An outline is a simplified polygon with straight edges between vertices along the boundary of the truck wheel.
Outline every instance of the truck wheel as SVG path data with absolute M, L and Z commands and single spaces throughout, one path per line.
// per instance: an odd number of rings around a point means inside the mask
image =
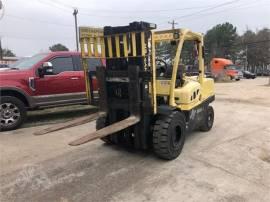
M 99 130 L 105 127 L 106 127 L 106 117 L 99 117 L 96 121 L 96 130 Z M 99 139 L 101 139 L 101 140 L 108 144 L 112 144 L 112 142 L 110 136 L 106 136 Z
M 26 117 L 26 109 L 24 104 L 22 101 L 15 97 L 7 96 L 2 96 L 0 100 L 0 116 L 1 114 L 0 121 L 0 131 L 2 131 L 13 130 L 17 128 L 25 121 Z
M 204 120 L 203 124 L 200 128 L 200 130 L 206 132 L 210 130 L 211 130 L 212 126 L 213 126 L 214 118 L 214 110 L 212 106 L 208 106 L 207 109 L 206 116 Z
M 154 126 L 153 137 L 153 145 L 154 151 L 158 157 L 162 158 L 163 159 L 170 160 L 174 159 L 179 156 L 181 152 L 184 145 L 185 139 L 186 126 L 185 117 L 181 112 L 177 111 L 173 111 L 170 115 L 160 117 L 156 122 Z

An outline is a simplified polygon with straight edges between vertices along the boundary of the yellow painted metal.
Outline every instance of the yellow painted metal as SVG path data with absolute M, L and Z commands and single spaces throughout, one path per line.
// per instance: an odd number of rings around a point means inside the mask
M 89 105 L 91 102 L 91 98 L 92 100 L 91 96 L 90 91 L 91 93 L 90 83 L 88 73 L 88 65 L 86 60 L 84 59 L 83 58 L 82 62 L 84 70 L 84 74 L 86 87 L 86 92 L 87 98 Z
M 124 57 L 128 57 L 128 49 L 127 36 L 126 34 L 123 34 L 123 41 L 124 53 Z
M 80 43 L 81 55 L 83 59 L 85 56 L 85 49 L 84 45 L 85 43 L 85 39 L 83 38 L 81 40 L 80 38 Z
M 136 33 L 134 32 L 131 33 L 132 43 L 132 54 L 133 56 L 137 56 L 136 49 Z
M 214 95 L 214 83 L 213 79 L 209 78 L 203 78 L 201 86 L 202 86 L 202 100 L 204 100 L 208 98 L 209 97 Z
M 87 38 L 87 49 L 88 53 L 87 51 L 88 55 L 89 56 L 91 57 L 92 55 L 92 45 L 90 37 L 88 40 Z
M 106 36 L 108 45 L 109 58 L 112 58 L 113 56 L 112 45 L 112 41 L 111 36 L 108 36 L 107 38 Z
M 102 37 L 100 37 L 101 51 L 101 57 L 104 58 L 106 57 L 105 52 L 105 45 L 104 38 Z
M 199 77 L 199 81 L 202 85 L 203 81 L 204 73 L 204 65 L 203 50 L 203 37 L 201 37 L 201 41 L 199 43 L 199 48 L 198 52 L 199 50 L 199 56 L 198 54 L 199 58 L 199 71 L 200 69 Z
M 152 78 L 151 89 L 152 87 L 151 93 L 153 109 L 153 113 L 156 114 L 157 112 L 157 101 L 156 84 L 156 53 L 155 46 L 154 33 L 155 32 L 151 31 L 151 39 L 152 37 L 151 44 L 151 68 Z
M 116 35 L 115 38 L 116 54 L 116 57 L 120 57 L 120 44 L 119 35 Z
M 79 27 L 79 38 L 89 38 L 102 37 L 103 35 L 103 28 L 87 27 Z
M 173 67 L 171 79 L 167 79 L 157 80 L 155 75 L 153 75 L 153 79 L 151 85 L 152 89 L 151 93 L 155 101 L 157 96 L 164 96 L 169 97 L 169 105 L 177 108 L 183 110 L 190 110 L 197 106 L 203 102 L 209 97 L 214 95 L 214 84 L 213 79 L 205 78 L 204 71 L 203 46 L 203 35 L 199 33 L 194 33 L 187 29 L 177 29 L 172 31 L 173 30 L 158 31 L 156 32 L 152 31 L 152 72 L 156 72 L 155 61 L 153 58 L 155 58 L 155 44 L 162 41 L 175 41 L 177 44 L 177 48 L 175 56 L 173 62 Z M 185 82 L 183 86 L 176 88 L 176 83 L 177 69 L 180 68 L 179 65 L 182 47 L 185 40 L 195 40 L 198 44 L 198 55 L 199 69 L 200 73 L 199 77 L 188 77 L 184 76 L 184 80 Z M 154 110 L 156 107 L 156 103 L 153 102 Z
M 166 41 L 173 40 L 174 40 L 173 35 L 173 33 L 157 33 L 154 35 L 154 39 L 157 43 L 157 41 L 165 41 L 168 40 Z
M 163 80 L 156 80 L 156 92 L 157 96 L 166 96 L 170 95 L 170 86 L 171 80 L 167 79 L 168 80 L 161 79 Z
M 96 57 L 100 57 L 98 52 L 98 48 L 97 48 L 99 43 L 103 44 L 103 48 L 104 46 L 104 41 L 99 39 L 103 39 L 103 29 L 101 28 L 84 27 L 80 27 L 79 30 L 80 45 L 81 51 L 82 63 L 84 71 L 85 80 L 86 88 L 86 92 L 87 98 L 89 103 L 91 103 L 91 94 L 90 83 L 88 73 L 88 64 L 87 59 L 89 58 Z M 101 54 L 101 55 L 105 57 L 105 52 Z M 105 51 L 105 48 L 102 49 Z
M 180 54 L 183 46 L 184 40 L 180 40 L 178 43 L 175 57 L 174 58 L 172 74 L 170 89 L 170 97 L 169 102 L 170 106 L 174 106 L 176 105 L 175 103 L 174 92 L 176 80 L 177 72 L 180 58 Z
M 141 55 L 144 56 L 145 56 L 146 50 L 145 37 L 145 33 L 143 32 L 141 32 L 141 52 L 142 50 Z
M 99 46 L 98 42 L 99 42 L 98 38 L 94 38 L 93 43 L 94 52 L 94 56 L 97 57 L 99 56 L 98 49 L 98 44 Z
M 202 85 L 198 80 L 198 78 L 194 78 L 188 77 L 187 76 L 185 84 L 183 87 L 175 89 L 175 98 L 177 105 L 176 107 L 182 110 L 191 110 L 195 107 L 201 104 L 208 98 L 214 95 L 214 83 L 213 79 L 209 78 L 203 78 L 202 83 Z

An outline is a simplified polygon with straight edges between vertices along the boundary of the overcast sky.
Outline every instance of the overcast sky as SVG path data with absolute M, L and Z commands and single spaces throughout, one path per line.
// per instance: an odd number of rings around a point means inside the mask
M 229 22 L 236 26 L 239 34 L 243 33 L 248 28 L 255 31 L 264 27 L 270 27 L 270 0 L 165 0 L 161 1 L 153 0 L 2 0 L 5 8 L 4 16 L 0 21 L 0 33 L 3 48 L 10 48 L 17 56 L 30 56 L 37 53 L 47 51 L 48 47 L 56 43 L 61 43 L 67 46 L 71 50 L 75 50 L 75 36 L 74 19 L 72 13 L 72 7 L 76 7 L 79 11 L 78 18 L 78 24 L 86 26 L 125 25 L 133 21 L 149 21 L 157 24 L 159 29 L 169 28 L 172 26 L 167 22 L 173 19 L 178 23 L 176 27 L 183 27 L 193 29 L 191 30 L 204 33 L 210 28 L 219 23 Z

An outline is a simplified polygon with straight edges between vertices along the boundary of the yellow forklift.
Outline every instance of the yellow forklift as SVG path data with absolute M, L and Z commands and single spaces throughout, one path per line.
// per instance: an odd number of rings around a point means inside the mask
M 70 142 L 70 145 L 75 146 L 100 138 L 107 143 L 124 145 L 138 149 L 152 149 L 161 158 L 169 160 L 174 159 L 179 156 L 184 145 L 186 132 L 195 130 L 208 131 L 212 128 L 214 119 L 214 111 L 210 104 L 215 99 L 213 78 L 206 78 L 204 71 L 204 56 L 203 35 L 186 29 L 176 29 L 160 31 L 155 31 L 157 25 L 145 22 L 134 22 L 126 26 L 119 26 L 115 27 L 107 26 L 103 28 L 80 27 L 80 41 L 81 53 L 85 70 L 88 97 L 90 103 L 96 103 L 96 98 L 91 90 L 93 78 L 96 77 L 99 85 L 99 116 L 96 122 L 96 131 Z M 192 76 L 185 76 L 186 67 L 181 62 L 181 52 L 186 41 L 193 41 L 197 55 L 198 75 Z M 97 66 L 95 72 L 88 72 L 86 60 L 93 57 L 98 58 L 105 58 L 106 66 Z M 160 51 L 158 47 L 166 46 L 166 50 Z

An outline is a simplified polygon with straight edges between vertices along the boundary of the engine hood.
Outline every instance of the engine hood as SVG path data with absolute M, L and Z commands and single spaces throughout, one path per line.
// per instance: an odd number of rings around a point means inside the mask
M 13 69 L 7 68 L 9 69 L 4 68 L 0 70 L 0 81 L 11 80 L 17 80 L 27 78 L 32 75 L 32 71 L 30 70 L 21 70 Z

